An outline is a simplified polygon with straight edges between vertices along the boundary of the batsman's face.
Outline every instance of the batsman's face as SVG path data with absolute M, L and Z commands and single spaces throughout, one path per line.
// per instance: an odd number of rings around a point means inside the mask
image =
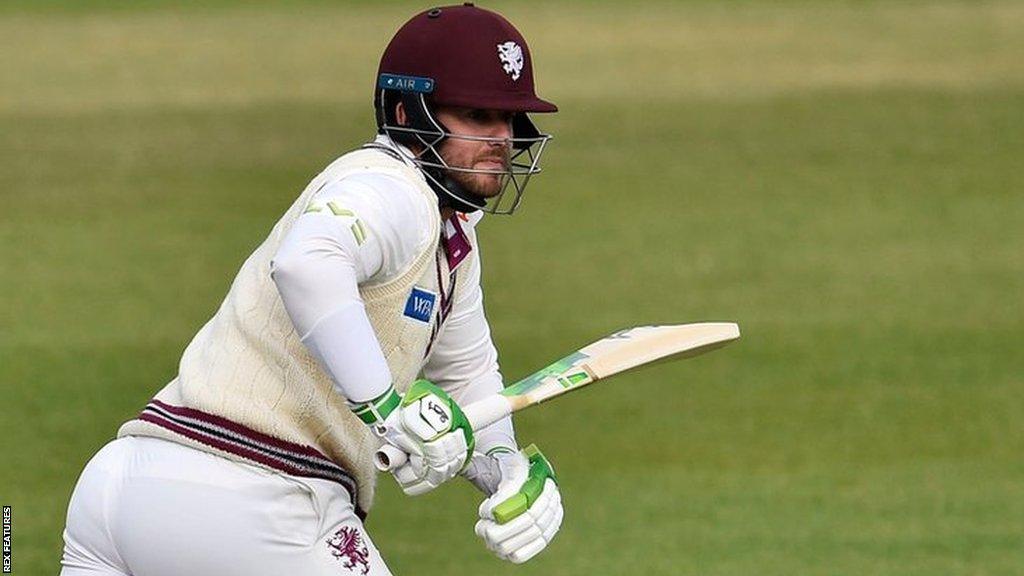
M 460 168 L 496 172 L 503 172 L 509 169 L 510 162 L 513 113 L 508 112 L 444 106 L 437 109 L 436 114 L 439 120 L 454 136 L 447 138 L 440 147 L 440 155 L 449 166 Z M 500 173 L 472 173 L 450 170 L 448 175 L 470 193 L 487 198 L 495 196 L 502 190 L 504 175 Z M 474 140 L 457 137 L 460 136 L 487 138 L 493 140 Z

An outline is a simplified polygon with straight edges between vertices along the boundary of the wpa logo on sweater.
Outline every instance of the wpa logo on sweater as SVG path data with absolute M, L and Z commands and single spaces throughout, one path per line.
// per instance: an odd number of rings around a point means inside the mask
M 437 298 L 436 294 L 418 287 L 413 287 L 412 291 L 406 303 L 404 314 L 406 316 L 425 323 L 430 321 Z

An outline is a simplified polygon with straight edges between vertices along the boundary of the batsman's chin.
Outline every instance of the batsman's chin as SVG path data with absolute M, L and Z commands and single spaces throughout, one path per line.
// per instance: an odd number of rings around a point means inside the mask
M 492 198 L 498 195 L 502 189 L 502 181 L 499 175 L 480 175 L 478 174 L 474 176 L 473 187 L 469 190 L 474 194 L 483 198 Z

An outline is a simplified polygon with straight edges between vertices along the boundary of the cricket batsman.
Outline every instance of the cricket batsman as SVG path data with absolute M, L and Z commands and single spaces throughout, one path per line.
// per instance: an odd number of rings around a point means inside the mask
M 535 447 L 519 450 L 510 417 L 474 433 L 460 407 L 504 388 L 482 301 L 480 257 L 475 227 L 484 213 L 512 213 L 518 206 L 549 136 L 539 132 L 527 114 L 555 112 L 557 106 L 536 96 L 530 52 L 522 35 L 503 16 L 468 4 L 425 10 L 402 26 L 383 53 L 373 93 L 378 135 L 363 147 L 339 157 L 314 178 L 244 263 L 220 307 L 184 350 L 177 375 L 86 466 L 71 497 L 64 536 L 63 576 L 109 575 L 168 576 L 391 574 L 362 523 L 375 498 L 374 451 L 387 444 L 408 455 L 405 463 L 390 471 L 406 495 L 424 494 L 459 476 L 483 492 L 474 531 L 499 558 L 520 564 L 544 550 L 558 531 L 564 513 L 552 466 Z

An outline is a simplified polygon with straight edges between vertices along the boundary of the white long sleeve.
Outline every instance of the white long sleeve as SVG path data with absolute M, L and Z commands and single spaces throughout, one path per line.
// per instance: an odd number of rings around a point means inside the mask
M 339 393 L 352 402 L 366 402 L 383 394 L 391 384 L 390 373 L 359 297 L 358 285 L 368 282 L 381 283 L 397 277 L 430 240 L 421 222 L 426 220 L 425 210 L 436 210 L 405 182 L 384 175 L 368 174 L 350 177 L 326 187 L 315 195 L 308 211 L 298 218 L 283 240 L 272 264 L 272 273 L 282 300 L 302 341 L 331 376 Z M 503 383 L 484 310 L 480 282 L 479 247 L 469 254 L 475 265 L 462 267 L 475 275 L 460 282 L 451 313 L 433 346 L 423 371 L 425 377 L 442 387 L 463 405 L 502 391 Z M 511 418 L 507 418 L 477 433 L 477 449 L 485 452 L 496 447 L 516 448 Z M 472 216 L 465 226 L 473 226 L 480 218 Z
M 423 211 L 433 209 L 418 192 L 402 181 L 385 175 L 368 174 L 350 177 L 325 187 L 314 196 L 306 213 L 299 217 L 284 238 L 272 262 L 272 275 L 287 311 L 301 339 L 331 376 L 338 392 L 351 402 L 364 402 L 382 395 L 392 383 L 391 374 L 360 299 L 357 285 L 369 281 L 386 280 L 397 275 L 428 242 L 425 228 L 416 224 L 425 221 Z

